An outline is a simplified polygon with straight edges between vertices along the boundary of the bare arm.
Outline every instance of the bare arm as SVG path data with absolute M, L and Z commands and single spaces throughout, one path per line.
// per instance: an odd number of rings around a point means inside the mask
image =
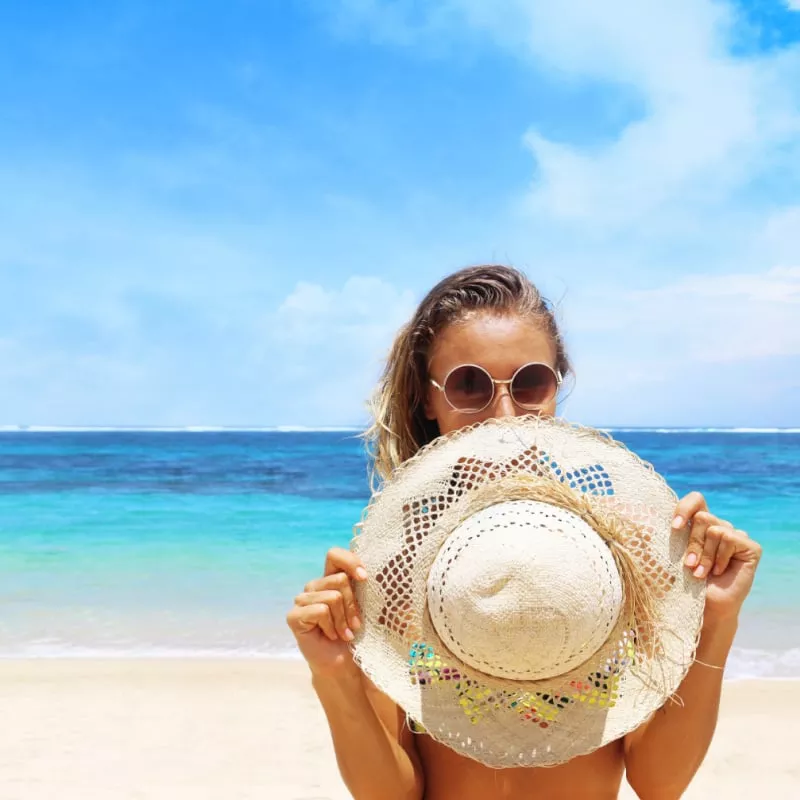
M 405 723 L 405 716 L 390 699 L 381 694 L 360 673 L 334 677 L 314 677 L 313 684 L 327 717 L 341 775 L 354 800 L 422 800 L 424 792 L 424 781 L 412 734 Z
M 692 665 L 676 693 L 682 703 L 669 702 L 644 726 L 625 738 L 625 756 L 628 782 L 642 800 L 676 800 L 681 797 L 699 768 L 706 754 L 716 727 L 724 671 L 713 667 L 724 667 L 736 630 L 735 620 L 703 630 L 698 649 L 696 663 Z
M 703 762 L 716 728 L 725 665 L 736 633 L 741 607 L 750 590 L 761 555 L 761 547 L 729 522 L 712 515 L 702 494 L 693 491 L 679 502 L 672 528 L 679 532 L 690 520 L 690 533 L 684 564 L 696 578 L 707 580 L 703 627 L 694 663 L 677 691 L 680 703 L 669 702 L 642 727 L 625 738 L 625 756 L 628 781 L 642 800 L 672 800 L 681 796 Z
M 327 717 L 341 774 L 354 800 L 423 800 L 423 778 L 412 735 L 405 725 L 405 719 L 394 703 L 375 689 L 354 662 L 349 646 L 361 624 L 360 611 L 355 599 L 352 582 L 366 580 L 367 574 L 355 553 L 333 547 L 327 554 L 323 577 L 309 582 L 287 615 L 287 622 L 295 637 L 301 653 L 311 669 L 312 683 Z

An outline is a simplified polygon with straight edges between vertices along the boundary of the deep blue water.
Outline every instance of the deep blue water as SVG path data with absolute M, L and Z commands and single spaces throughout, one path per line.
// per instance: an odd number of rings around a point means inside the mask
M 320 571 L 327 547 L 346 544 L 368 498 L 367 466 L 361 442 L 353 432 L 0 432 L 0 654 L 211 652 L 273 654 L 291 652 L 291 639 L 282 621 L 294 595 Z M 800 467 L 800 432 L 668 432 L 623 430 L 613 434 L 660 471 L 679 495 L 695 489 L 705 493 L 713 511 L 747 530 L 765 546 L 765 556 L 744 615 L 733 672 L 800 675 Z

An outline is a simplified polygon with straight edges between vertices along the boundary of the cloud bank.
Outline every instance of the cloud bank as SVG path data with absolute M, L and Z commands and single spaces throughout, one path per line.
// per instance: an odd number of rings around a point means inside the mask
M 800 278 L 800 44 L 761 46 L 746 5 L 707 1 L 495 0 L 340 0 L 304 6 L 305 58 L 303 71 L 277 62 L 281 47 L 265 53 L 210 52 L 217 77 L 231 72 L 225 101 L 198 103 L 196 84 L 176 71 L 170 85 L 185 83 L 180 131 L 148 130 L 149 146 L 96 147 L 76 158 L 68 139 L 4 147 L 0 176 L 0 423 L 79 424 L 345 424 L 363 421 L 363 404 L 393 333 L 436 279 L 466 263 L 508 261 L 523 268 L 560 307 L 579 377 L 565 410 L 579 421 L 598 424 L 798 425 L 800 404 Z M 90 107 L 106 119 L 125 120 L 106 98 Z M 338 70 L 351 77 L 332 95 L 324 80 Z M 457 150 L 491 156 L 455 160 L 457 175 L 443 166 Z M 89 141 L 94 117 L 76 130 Z M 404 129 L 419 117 L 415 137 Z M 11 108 L 23 120 L 29 108 Z

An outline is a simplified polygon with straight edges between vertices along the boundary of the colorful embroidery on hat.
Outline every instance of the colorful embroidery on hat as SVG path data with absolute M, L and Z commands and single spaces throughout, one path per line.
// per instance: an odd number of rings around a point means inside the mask
M 432 646 L 421 642 L 413 642 L 409 652 L 409 673 L 411 681 L 414 685 L 428 686 L 445 681 L 453 682 L 460 706 L 473 724 L 477 724 L 491 711 L 506 709 L 515 709 L 522 719 L 546 728 L 557 719 L 560 710 L 574 701 L 570 697 L 549 693 L 493 691 L 471 679 L 463 677 L 457 669 L 446 664 L 435 652 Z

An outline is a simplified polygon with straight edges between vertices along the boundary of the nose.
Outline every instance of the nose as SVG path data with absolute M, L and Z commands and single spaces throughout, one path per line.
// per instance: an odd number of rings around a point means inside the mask
M 497 386 L 491 409 L 491 417 L 496 418 L 500 418 L 513 417 L 518 415 L 518 409 L 512 399 L 508 385 L 501 384 Z

